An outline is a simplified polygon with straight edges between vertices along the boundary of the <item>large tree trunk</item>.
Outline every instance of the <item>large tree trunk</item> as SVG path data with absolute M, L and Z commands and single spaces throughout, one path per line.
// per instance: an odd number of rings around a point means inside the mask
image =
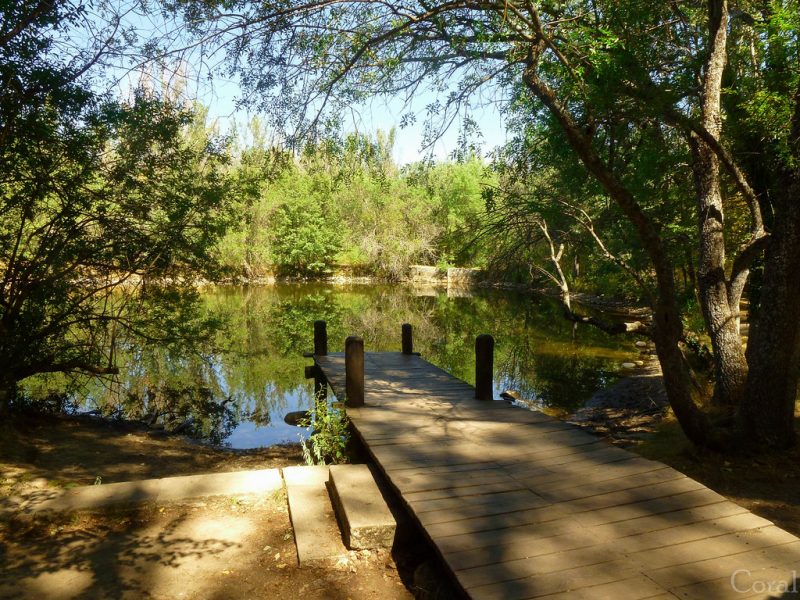
M 726 262 L 725 250 L 724 211 L 720 186 L 720 161 L 713 149 L 693 134 L 691 142 L 697 204 L 700 247 L 697 277 L 701 307 L 713 350 L 715 370 L 715 388 L 714 399 L 717 404 L 735 407 L 742 403 L 747 371 L 747 364 L 738 326 L 739 318 L 738 294 L 731 295 L 725 270 Z M 709 3 L 710 48 L 705 64 L 702 105 L 702 124 L 715 140 L 719 140 L 722 131 L 721 104 L 722 78 L 726 62 L 728 8 L 726 0 L 716 0 Z M 737 305 L 731 306 L 730 299 Z
M 797 397 L 800 362 L 800 171 L 783 188 L 787 191 L 776 205 L 772 239 L 766 251 L 760 309 L 756 320 L 751 324 L 747 352 L 749 371 L 745 398 L 740 411 L 740 424 L 745 441 L 759 447 L 787 448 L 795 443 L 794 415 Z
M 670 404 L 687 437 L 698 446 L 720 449 L 725 448 L 725 442 L 711 423 L 706 414 L 701 411 L 694 400 L 687 368 L 679 344 L 683 332 L 677 300 L 674 277 L 674 267 L 667 253 L 656 226 L 638 203 L 633 195 L 605 164 L 593 147 L 591 138 L 574 120 L 569 110 L 559 102 L 553 90 L 537 77 L 534 65 L 530 65 L 524 76 L 524 82 L 558 121 L 569 143 L 587 169 L 621 209 L 635 229 L 656 273 L 658 296 L 654 309 L 654 340 L 664 376 L 664 382 Z
M 714 398 L 715 404 L 734 407 L 739 406 L 743 398 L 747 372 L 747 364 L 738 326 L 739 307 L 731 305 L 725 269 L 724 219 L 719 184 L 719 164 L 712 151 L 701 142 L 693 140 L 693 150 L 699 221 L 700 242 L 697 280 L 700 305 L 712 347 L 715 371 L 715 387 Z
M 11 406 L 16 397 L 17 391 L 17 386 L 16 381 L 4 377 L 0 379 L 0 417 L 5 417 L 10 412 Z
M 794 107 L 789 138 L 791 157 L 781 175 L 773 195 L 773 218 L 772 235 L 765 253 L 761 301 L 758 315 L 751 325 L 747 353 L 750 368 L 747 381 L 747 393 L 739 414 L 739 425 L 746 441 L 757 447 L 787 448 L 797 443 L 794 419 L 800 375 L 800 166 L 800 100 L 800 86 L 794 93 Z

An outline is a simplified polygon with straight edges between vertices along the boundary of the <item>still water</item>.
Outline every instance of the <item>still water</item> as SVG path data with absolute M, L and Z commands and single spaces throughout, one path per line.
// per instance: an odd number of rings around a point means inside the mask
M 330 351 L 341 351 L 347 335 L 361 335 L 367 351 L 400 351 L 400 325 L 406 321 L 414 326 L 414 347 L 425 359 L 470 383 L 474 383 L 474 337 L 483 332 L 495 336 L 495 393 L 514 389 L 529 406 L 572 410 L 582 405 L 595 391 L 614 382 L 621 363 L 632 358 L 633 346 L 587 326 L 576 329 L 561 317 L 559 306 L 551 300 L 505 291 L 488 291 L 469 294 L 448 294 L 446 290 L 418 290 L 405 286 L 354 285 L 347 286 L 304 283 L 267 286 L 220 286 L 203 291 L 203 309 L 218 320 L 221 326 L 213 352 L 189 354 L 169 348 L 132 348 L 124 359 L 122 375 L 114 385 L 84 389 L 78 405 L 108 416 L 143 419 L 166 424 L 169 430 L 177 427 L 206 442 L 242 449 L 297 441 L 303 430 L 284 424 L 285 413 L 309 408 L 312 402 L 313 382 L 304 379 L 304 367 L 312 362 L 301 355 L 313 348 L 312 322 L 318 318 L 327 321 Z

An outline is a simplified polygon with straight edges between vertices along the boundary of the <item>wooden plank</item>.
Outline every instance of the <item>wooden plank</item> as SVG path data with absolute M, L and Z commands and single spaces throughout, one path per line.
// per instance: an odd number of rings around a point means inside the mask
M 673 512 L 681 509 L 698 507 L 725 501 L 723 497 L 703 487 L 703 489 L 691 491 L 662 498 L 658 498 L 621 506 L 615 506 L 592 511 L 579 513 L 575 515 L 576 520 L 586 525 L 597 525 L 628 521 L 638 517 Z
M 746 568 L 738 569 L 731 574 L 720 578 L 679 587 L 673 590 L 675 596 L 689 600 L 730 600 L 733 596 L 737 599 L 757 598 L 763 600 L 766 594 L 771 598 L 787 598 L 797 595 L 800 591 L 800 581 L 798 581 L 798 569 L 792 568 L 769 567 L 760 569 L 752 568 Z
M 366 407 L 348 411 L 355 431 L 471 597 L 508 600 L 534 598 L 608 599 L 730 598 L 730 573 L 741 563 L 754 572 L 784 576 L 787 566 L 800 564 L 800 540 L 661 463 L 646 460 L 551 417 L 502 402 L 475 401 L 473 388 L 416 356 L 394 352 L 365 354 Z M 344 387 L 344 357 L 341 353 L 314 357 L 335 394 Z
M 661 531 L 683 525 L 688 526 L 700 523 L 711 522 L 716 519 L 749 513 L 747 510 L 729 501 L 722 501 L 703 506 L 680 509 L 654 514 L 646 514 L 631 519 L 600 524 L 595 524 L 592 528 L 598 535 L 614 539 L 654 532 Z
M 492 498 L 486 498 L 486 494 L 423 500 L 413 499 L 409 496 L 407 496 L 409 503 L 417 515 L 422 515 L 431 511 L 450 510 L 474 504 L 493 504 L 513 499 L 536 498 L 539 503 L 542 499 L 526 489 L 519 489 L 517 490 L 506 490 L 492 494 Z
M 582 481 L 586 482 L 594 480 L 598 482 L 616 479 L 642 473 L 652 472 L 664 468 L 660 464 L 649 461 L 641 461 L 635 458 L 631 458 L 627 460 L 603 465 L 602 468 L 587 463 L 577 463 L 561 468 L 554 468 L 551 473 L 539 473 L 528 476 L 511 473 L 515 478 L 526 483 L 529 487 L 541 493 L 550 492 L 556 493 L 558 489 L 574 487 L 577 482 Z
M 369 437 L 371 445 L 408 444 L 436 444 L 443 440 L 452 439 L 467 440 L 474 444 L 476 440 L 483 446 L 489 446 L 494 443 L 504 444 L 509 442 L 509 436 L 501 432 L 492 432 L 478 424 L 466 422 L 448 420 L 446 424 L 427 423 L 421 422 L 399 426 L 397 429 L 388 431 L 384 430 L 381 434 L 375 435 L 368 434 L 369 429 L 363 427 L 359 420 L 355 420 L 356 427 Z M 554 424 L 546 424 L 537 428 L 536 433 L 540 434 L 563 430 L 561 426 Z
M 591 446 L 597 443 L 597 439 L 587 435 L 575 436 L 575 432 L 566 432 L 567 436 L 567 440 L 560 440 L 555 438 L 556 434 L 550 434 L 549 436 L 540 438 L 533 436 L 528 440 L 527 446 L 523 449 L 511 447 L 504 448 L 505 452 L 498 452 L 498 460 L 503 453 L 503 458 L 507 460 L 512 459 L 518 459 L 522 453 L 527 456 L 541 458 L 545 456 L 575 452 L 582 452 L 581 447 L 587 446 Z
M 566 534 L 542 537 L 537 529 L 529 529 L 527 535 L 517 530 L 523 528 L 514 528 L 501 533 L 495 530 L 498 534 L 492 541 L 492 545 L 484 546 L 477 548 L 472 547 L 465 549 L 446 553 L 445 558 L 450 567 L 456 571 L 520 559 L 532 558 L 538 556 L 582 548 L 598 546 L 598 540 L 585 532 L 571 530 Z
M 516 580 L 499 582 L 471 588 L 467 590 L 470 596 L 476 600 L 526 600 L 532 598 L 538 598 L 557 593 L 570 591 L 574 588 L 580 586 L 587 588 L 625 580 L 640 575 L 626 560 L 617 560 L 586 566 L 566 569 L 561 571 Z
M 642 467 L 645 463 L 635 463 L 635 457 L 618 455 L 607 458 L 611 462 L 606 462 L 602 459 L 598 464 L 584 458 L 558 464 L 550 464 L 546 461 L 531 462 L 526 466 L 520 466 L 506 470 L 516 478 L 522 480 L 530 481 L 532 485 L 539 485 L 543 489 L 555 489 L 573 486 L 576 479 L 588 472 L 595 472 L 602 468 L 604 477 L 609 479 L 626 476 L 635 473 L 641 472 L 641 469 L 633 471 L 624 468 L 629 466 Z M 653 470 L 658 467 L 648 464 L 649 470 Z M 567 479 L 567 484 L 561 484 L 563 479 Z
M 504 466 L 513 467 L 520 464 L 524 464 L 530 461 L 541 461 L 559 458 L 569 456 L 579 456 L 585 453 L 592 453 L 601 450 L 615 448 L 603 440 L 596 439 L 592 440 L 588 440 L 586 444 L 578 446 L 557 446 L 547 449 L 539 448 L 529 445 L 517 449 L 516 453 L 510 455 L 506 457 L 497 459 L 498 464 Z
M 420 521 L 424 526 L 466 519 L 473 519 L 498 514 L 510 513 L 547 506 L 549 505 L 539 497 L 531 493 L 512 497 L 502 497 L 492 496 L 491 501 L 464 503 L 458 506 L 452 506 L 445 509 L 422 512 L 417 513 Z
M 450 498 L 457 498 L 477 496 L 482 496 L 511 491 L 528 491 L 525 487 L 518 482 L 512 480 L 502 481 L 502 482 L 486 484 L 476 484 L 476 485 L 419 492 L 407 493 L 402 496 L 410 503 L 416 500 L 430 500 Z
M 566 448 L 553 453 L 543 452 L 528 454 L 523 450 L 517 458 L 498 460 L 498 464 L 506 468 L 520 471 L 530 465 L 540 465 L 553 466 L 565 464 L 572 462 L 583 462 L 588 461 L 598 465 L 617 461 L 622 457 L 626 459 L 630 457 L 630 453 L 602 442 L 583 446 Z
M 509 544 L 513 544 L 523 548 L 536 545 L 541 540 L 560 535 L 567 537 L 577 538 L 581 533 L 586 534 L 586 530 L 578 530 L 569 519 L 562 519 L 543 522 L 539 522 L 528 524 L 513 524 L 509 526 L 479 531 L 471 531 L 459 534 L 447 536 L 438 536 L 435 541 L 439 549 L 446 555 L 463 551 L 470 552 L 477 552 L 483 549 Z
M 542 507 L 533 509 L 475 518 L 470 520 L 454 521 L 434 524 L 424 528 L 432 538 L 442 537 L 467 533 L 499 529 L 519 525 L 535 523 L 542 523 L 553 520 L 564 519 L 564 515 L 550 507 Z
M 425 473 L 429 474 L 436 473 L 449 473 L 474 470 L 487 469 L 495 469 L 499 467 L 493 460 L 485 460 L 483 461 L 473 462 L 464 464 L 432 466 L 424 465 L 425 466 L 413 465 L 406 467 L 398 467 L 393 469 L 393 473 L 402 474 Z
M 585 511 L 590 511 L 612 507 L 622 507 L 632 504 L 682 494 L 686 492 L 707 489 L 703 485 L 694 480 L 685 477 L 680 479 L 618 491 L 581 498 L 560 503 L 566 510 L 577 513 Z
M 740 569 L 756 570 L 777 567 L 786 567 L 800 569 L 800 540 L 788 544 L 750 551 L 719 558 L 714 558 L 690 564 L 685 564 L 650 570 L 645 567 L 642 572 L 668 590 L 712 580 L 724 580 L 726 576 L 729 582 L 733 573 Z
M 386 467 L 390 467 L 394 465 L 417 465 L 422 466 L 426 464 L 439 466 L 447 464 L 463 464 L 476 461 L 480 456 L 486 457 L 486 452 L 478 452 L 474 444 L 459 443 L 441 444 L 425 449 L 407 445 L 370 446 L 370 451 L 380 463 Z M 437 456 L 437 449 L 440 453 Z
M 440 474 L 405 476 L 396 476 L 391 478 L 392 483 L 403 493 L 449 489 L 479 485 L 486 483 L 503 483 L 511 480 L 507 474 L 499 470 L 488 469 L 475 472 L 464 472 L 448 474 Z
M 694 522 L 687 524 L 674 526 L 654 531 L 618 538 L 614 541 L 622 552 L 632 553 L 684 543 L 706 538 L 710 538 L 729 533 L 741 532 L 772 525 L 771 522 L 748 512 L 742 513 L 707 521 Z
M 568 501 L 637 488 L 644 487 L 665 482 L 686 479 L 686 475 L 667 467 L 658 469 L 607 480 L 584 482 L 576 482 L 564 487 L 548 490 L 539 491 L 543 497 L 561 501 Z
M 752 550 L 787 544 L 797 540 L 795 536 L 775 526 L 766 527 L 716 536 L 644 551 L 637 552 L 636 559 L 651 568 L 658 568 L 697 562 L 720 557 L 731 556 Z
M 630 578 L 605 584 L 575 589 L 565 592 L 546 596 L 547 600 L 659 600 L 670 599 L 674 600 L 676 596 L 664 593 L 662 587 L 643 575 L 638 575 Z
M 612 561 L 619 561 L 623 557 L 606 545 L 600 545 L 535 556 L 456 571 L 456 575 L 464 587 L 468 589 L 498 582 L 518 580 L 534 576 L 562 572 L 567 564 L 572 568 L 603 564 Z

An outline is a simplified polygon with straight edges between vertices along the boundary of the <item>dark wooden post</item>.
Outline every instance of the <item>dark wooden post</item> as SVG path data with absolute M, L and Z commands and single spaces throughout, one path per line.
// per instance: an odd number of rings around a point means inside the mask
M 308 379 L 314 378 L 314 395 L 315 399 L 327 399 L 327 383 L 321 368 L 315 364 L 310 366 L 305 366 L 305 377 Z
M 315 401 L 323 401 L 327 399 L 327 385 L 323 375 L 322 374 L 320 369 L 317 369 L 317 374 L 314 378 L 314 393 Z
M 323 320 L 316 320 L 314 323 L 314 355 L 323 356 L 327 355 L 327 335 L 326 322 Z
M 362 337 L 350 336 L 345 340 L 345 383 L 346 407 L 359 407 L 364 405 L 364 345 Z
M 402 353 L 405 355 L 409 355 L 413 354 L 413 344 L 412 329 L 412 325 L 408 323 L 404 323 L 402 326 Z
M 475 347 L 476 357 L 476 387 L 475 398 L 481 400 L 493 400 L 493 360 L 494 340 L 492 336 L 488 334 L 481 334 L 476 339 Z

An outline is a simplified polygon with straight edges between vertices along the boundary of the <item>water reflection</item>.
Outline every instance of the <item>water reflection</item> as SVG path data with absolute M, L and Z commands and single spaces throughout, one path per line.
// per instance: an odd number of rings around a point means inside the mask
M 111 385 L 93 385 L 82 392 L 81 404 L 107 415 L 147 420 L 213 443 L 244 449 L 298 439 L 298 429 L 283 423 L 285 413 L 310 407 L 314 383 L 304 379 L 304 366 L 310 362 L 301 356 L 313 347 L 312 321 L 320 319 L 327 321 L 330 351 L 340 350 L 346 336 L 356 334 L 364 337 L 366 351 L 400 351 L 400 324 L 407 321 L 414 326 L 414 347 L 428 360 L 470 383 L 474 383 L 474 337 L 486 331 L 495 337 L 495 391 L 516 390 L 529 405 L 573 409 L 582 405 L 596 389 L 609 385 L 620 363 L 630 358 L 630 346 L 589 327 L 576 330 L 560 316 L 560 308 L 552 302 L 508 292 L 493 292 L 455 296 L 429 290 L 419 295 L 412 288 L 399 286 L 336 286 L 317 284 L 282 284 L 265 287 L 220 287 L 207 289 L 202 296 L 203 309 L 223 323 L 212 350 L 190 353 L 180 348 L 125 347 L 119 351 L 124 373 Z

